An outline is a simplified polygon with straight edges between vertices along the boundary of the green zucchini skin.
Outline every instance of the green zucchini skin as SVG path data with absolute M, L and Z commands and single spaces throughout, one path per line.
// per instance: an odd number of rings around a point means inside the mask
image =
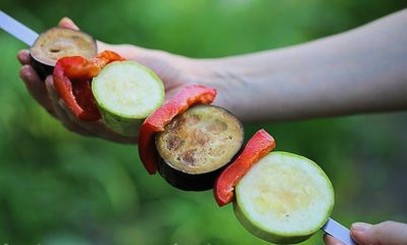
M 165 162 L 165 160 L 160 157 L 158 165 L 158 171 L 161 176 L 171 185 L 176 188 L 185 191 L 206 191 L 212 189 L 214 185 L 216 179 L 222 171 L 228 164 L 214 171 L 206 173 L 200 174 L 189 174 L 175 169 Z
M 139 128 L 142 123 L 145 119 L 134 119 L 130 118 L 120 117 L 111 113 L 103 108 L 104 107 L 99 107 L 99 110 L 101 114 L 102 118 L 104 122 L 109 128 L 115 132 L 124 136 L 138 136 Z
M 250 232 L 256 236 L 266 241 L 269 241 L 278 244 L 292 244 L 299 243 L 306 240 L 312 236 L 315 232 L 310 233 L 310 234 L 299 236 L 294 236 L 286 237 L 286 235 L 275 233 L 271 233 L 268 231 L 264 231 L 260 229 L 256 226 L 251 223 L 246 217 L 242 210 L 240 208 L 236 201 L 233 204 L 234 212 L 237 218 L 242 225 Z

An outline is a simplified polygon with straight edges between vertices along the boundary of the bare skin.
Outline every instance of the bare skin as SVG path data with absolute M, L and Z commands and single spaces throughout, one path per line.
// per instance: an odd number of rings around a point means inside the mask
M 130 45 L 112 45 L 98 41 L 98 51 L 113 50 L 128 59 L 132 59 L 153 69 L 164 81 L 168 98 L 183 86 L 193 83 L 199 83 L 217 88 L 219 95 L 214 103 L 229 110 L 244 121 L 280 120 L 290 120 L 343 115 L 372 112 L 383 112 L 407 109 L 407 33 L 405 28 L 407 24 L 407 9 L 350 31 L 311 42 L 295 46 L 245 55 L 211 59 L 194 59 L 156 50 L 147 49 Z M 30 58 L 27 50 L 23 50 L 18 53 L 18 58 L 22 65 L 20 75 L 31 95 L 52 115 L 70 130 L 83 135 L 99 137 L 122 143 L 134 143 L 138 139 L 120 136 L 110 130 L 101 122 L 84 122 L 76 119 L 65 106 L 55 92 L 52 77 L 48 77 L 45 82 L 41 81 L 30 65 Z M 355 223 L 352 227 L 352 236 L 360 244 L 379 245 L 407 244 L 407 225 L 390 221 L 374 225 Z M 80 29 L 69 19 L 63 17 L 58 26 L 74 29 Z M 327 245 L 342 244 L 328 235 L 324 239 Z
M 351 232 L 352 238 L 360 245 L 398 245 L 407 244 L 407 224 L 400 223 L 392 221 L 387 221 L 374 225 L 363 223 L 355 223 L 352 225 Z M 343 245 L 343 243 L 335 239 L 328 235 L 324 236 L 324 241 L 326 245 Z
M 161 77 L 165 84 L 167 96 L 171 96 L 180 88 L 188 84 L 195 83 L 205 84 L 217 88 L 218 94 L 215 104 L 228 109 L 239 118 L 245 121 L 278 120 L 289 120 L 373 112 L 382 112 L 407 109 L 407 33 L 404 28 L 407 24 L 407 9 L 350 31 L 311 42 L 295 46 L 245 55 L 211 59 L 194 59 L 168 53 L 163 51 L 147 49 L 130 45 L 114 45 L 98 42 L 99 51 L 107 49 L 115 51 L 128 59 L 135 60 L 150 67 Z M 44 84 L 29 65 L 29 54 L 27 50 L 21 50 L 17 57 L 23 65 L 21 69 L 21 77 L 34 98 L 69 129 L 78 133 L 96 136 L 119 142 L 135 142 L 136 139 L 124 138 L 111 132 L 100 122 L 95 123 L 81 122 L 75 119 L 55 95 L 50 76 Z M 70 19 L 65 18 L 60 21 L 59 25 L 68 28 L 79 29 Z

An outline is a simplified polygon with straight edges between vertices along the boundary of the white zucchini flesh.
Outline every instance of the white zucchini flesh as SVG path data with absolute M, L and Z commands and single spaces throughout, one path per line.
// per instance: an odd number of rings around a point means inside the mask
M 256 163 L 240 181 L 236 187 L 235 212 L 240 222 L 250 231 L 259 237 L 265 240 L 276 243 L 295 243 L 303 241 L 319 230 L 327 221 L 333 208 L 334 202 L 334 193 L 332 185 L 329 179 L 320 167 L 312 161 L 304 157 L 295 154 L 283 152 L 272 152 Z
M 105 123 L 114 130 L 124 135 L 133 135 L 137 133 L 137 129 L 139 125 L 148 115 L 161 106 L 164 100 L 164 85 L 158 76 L 152 71 L 146 67 L 133 61 L 119 61 L 111 63 L 104 67 L 100 73 L 92 81 L 92 88 L 93 94 L 98 105 Z

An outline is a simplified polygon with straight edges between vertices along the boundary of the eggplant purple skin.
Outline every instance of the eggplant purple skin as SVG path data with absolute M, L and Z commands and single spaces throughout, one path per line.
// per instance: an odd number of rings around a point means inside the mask
M 175 169 L 165 162 L 165 160 L 160 157 L 158 164 L 158 171 L 161 176 L 171 185 L 176 188 L 185 191 L 206 191 L 212 189 L 215 183 L 216 179 L 220 174 L 232 161 L 231 161 L 220 168 L 210 172 L 201 174 L 188 174 L 181 171 Z
M 44 81 L 46 77 L 52 74 L 53 72 L 54 66 L 43 63 L 42 63 L 30 54 L 31 60 L 31 65 L 38 75 L 40 79 Z

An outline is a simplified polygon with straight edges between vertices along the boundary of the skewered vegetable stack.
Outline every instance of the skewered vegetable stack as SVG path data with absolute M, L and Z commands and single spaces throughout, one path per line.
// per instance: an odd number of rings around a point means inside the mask
M 185 87 L 175 96 L 164 101 L 164 86 L 158 76 L 148 68 L 133 61 L 126 60 L 112 51 L 105 51 L 97 55 L 95 41 L 88 34 L 61 28 L 53 28 L 40 36 L 31 49 L 31 54 L 36 63 L 36 68 L 43 77 L 51 70 L 57 92 L 74 116 L 80 120 L 89 121 L 101 120 L 114 131 L 126 136 L 138 136 L 139 156 L 148 173 L 153 174 L 157 172 L 172 186 L 187 191 L 198 191 L 214 189 L 214 196 L 220 207 L 233 202 L 235 214 L 244 227 L 257 236 L 267 241 L 278 243 L 296 243 L 307 239 L 326 223 L 334 205 L 334 191 L 329 179 L 318 165 L 305 157 L 285 152 L 272 152 L 276 145 L 274 138 L 261 128 L 243 148 L 244 129 L 240 121 L 233 115 L 223 108 L 211 105 L 216 96 L 216 90 L 202 85 L 192 85 Z

